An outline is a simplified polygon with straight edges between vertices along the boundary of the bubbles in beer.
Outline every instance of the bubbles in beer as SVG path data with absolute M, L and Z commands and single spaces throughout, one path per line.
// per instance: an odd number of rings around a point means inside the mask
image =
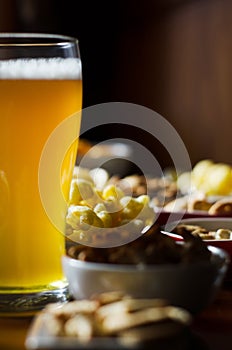
M 78 58 L 40 58 L 36 59 L 30 58 L 32 59 L 16 59 L 4 60 L 0 61 L 0 79 L 46 79 L 50 80 L 69 79 L 81 79 L 81 60 Z

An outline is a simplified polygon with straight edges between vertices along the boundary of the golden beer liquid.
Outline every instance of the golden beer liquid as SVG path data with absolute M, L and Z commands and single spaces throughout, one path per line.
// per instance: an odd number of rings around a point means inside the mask
M 0 79 L 0 290 L 14 293 L 18 290 L 35 291 L 49 288 L 62 287 L 62 283 L 66 283 L 62 272 L 61 257 L 65 250 L 65 237 L 51 222 L 41 201 L 38 183 L 38 169 L 42 151 L 47 140 L 58 124 L 81 109 L 82 105 L 82 83 L 80 79 L 35 79 Z M 66 172 L 64 183 L 66 197 L 67 197 L 76 155 L 77 142 L 70 149 L 61 169 Z M 53 202 L 57 212 L 65 216 L 65 209 L 64 202 Z M 57 162 L 55 153 L 52 161 Z

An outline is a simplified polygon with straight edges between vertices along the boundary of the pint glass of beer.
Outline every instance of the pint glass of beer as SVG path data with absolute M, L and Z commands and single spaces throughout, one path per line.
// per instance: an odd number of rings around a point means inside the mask
M 0 40 L 0 315 L 17 315 L 32 314 L 50 302 L 67 300 L 68 286 L 62 271 L 61 257 L 65 252 L 65 218 L 67 207 L 67 200 L 73 169 L 75 164 L 81 118 L 82 98 L 82 84 L 81 63 L 77 39 L 58 35 L 18 33 L 0 33 Z

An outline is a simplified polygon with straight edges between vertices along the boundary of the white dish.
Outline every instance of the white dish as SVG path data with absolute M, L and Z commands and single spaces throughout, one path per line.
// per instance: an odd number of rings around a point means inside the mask
M 219 218 L 199 217 L 196 217 L 192 218 L 187 218 L 182 220 L 178 222 L 172 222 L 171 221 L 170 226 L 175 227 L 176 224 L 185 224 L 202 226 L 208 230 L 212 230 L 213 231 L 223 227 L 223 228 L 232 230 L 232 218 L 225 217 L 223 218 Z
M 172 222 L 167 226 L 165 227 L 165 231 L 171 232 L 174 227 L 178 224 L 180 224 L 195 225 L 200 226 L 210 231 L 215 231 L 221 228 L 228 229 L 232 231 L 232 218 L 189 218 L 176 222 Z M 232 258 L 232 240 L 230 239 L 205 239 L 204 241 L 209 245 L 211 245 L 220 248 L 224 250 L 229 254 L 231 260 Z M 181 239 L 177 237 L 176 236 L 176 241 L 177 240 Z M 174 235 L 170 234 L 171 237 L 172 235 L 175 239 Z M 170 225 L 170 230 L 168 229 L 169 227 Z
M 144 266 L 136 265 L 122 265 L 98 263 L 81 261 L 65 256 L 62 259 L 63 269 L 69 283 L 70 292 L 73 297 L 77 299 L 89 298 L 94 294 L 110 291 L 119 290 L 134 297 L 153 298 L 162 298 L 166 299 L 173 305 L 182 307 L 193 313 L 199 312 L 213 300 L 221 285 L 227 270 L 229 258 L 226 252 L 218 248 L 209 246 L 211 253 L 211 261 L 185 264 L 174 264 L 148 265 Z
M 187 325 L 180 325 L 179 323 L 167 324 L 163 324 L 159 330 L 161 331 L 154 334 L 154 339 L 150 341 L 133 343 L 120 341 L 120 339 L 116 337 L 96 337 L 85 343 L 82 342 L 75 337 L 63 336 L 56 336 L 49 334 L 46 326 L 47 322 L 45 313 L 42 311 L 33 320 L 26 337 L 25 343 L 25 347 L 30 350 L 48 349 L 61 350 L 61 349 L 66 350 L 70 349 L 74 350 L 109 350 L 107 349 L 116 350 L 139 350 L 159 348 L 160 349 L 169 349 L 171 344 L 172 350 L 178 349 L 189 348 L 190 344 L 192 345 L 193 338 L 189 330 Z
M 78 350 L 85 349 L 97 350 L 104 349 L 120 350 L 126 348 L 118 342 L 116 338 L 94 338 L 90 341 L 86 343 L 81 342 L 77 338 L 73 337 L 61 337 L 54 336 L 49 334 L 46 328 L 45 315 L 41 312 L 34 320 L 30 328 L 26 338 L 25 345 L 27 349 L 35 350 L 36 349 L 57 349 L 55 350 L 63 349 L 67 350 L 70 349 L 74 349 Z M 139 348 L 139 346 L 136 347 Z
M 218 229 L 223 228 L 227 229 L 232 230 L 232 218 L 225 218 L 227 217 L 221 218 L 205 218 L 199 217 L 197 218 L 187 218 L 177 222 L 171 222 L 169 226 L 170 226 L 170 230 L 166 226 L 165 229 L 166 233 L 170 236 L 171 236 L 177 241 L 181 240 L 180 236 L 174 235 L 170 233 L 174 227 L 178 224 L 182 224 L 195 225 L 200 226 L 208 230 L 215 231 Z M 212 246 L 222 249 L 228 253 L 230 260 L 227 273 L 225 277 L 227 281 L 232 279 L 232 240 L 230 239 L 206 239 L 204 240 L 206 244 Z

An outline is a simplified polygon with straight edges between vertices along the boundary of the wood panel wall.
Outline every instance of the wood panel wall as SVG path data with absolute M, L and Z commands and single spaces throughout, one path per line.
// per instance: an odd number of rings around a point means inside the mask
M 144 13 L 143 22 L 138 22 L 137 31 L 128 28 L 128 35 L 123 37 L 120 43 L 123 53 L 127 49 L 129 53 L 129 59 L 126 65 L 123 56 L 120 62 L 120 70 L 118 74 L 118 91 L 127 99 L 150 107 L 169 120 L 179 133 L 185 143 L 193 163 L 205 158 L 232 163 L 232 0 L 203 0 L 201 1 L 189 1 L 171 2 L 168 6 L 159 8 L 159 12 L 152 16 L 152 9 Z

